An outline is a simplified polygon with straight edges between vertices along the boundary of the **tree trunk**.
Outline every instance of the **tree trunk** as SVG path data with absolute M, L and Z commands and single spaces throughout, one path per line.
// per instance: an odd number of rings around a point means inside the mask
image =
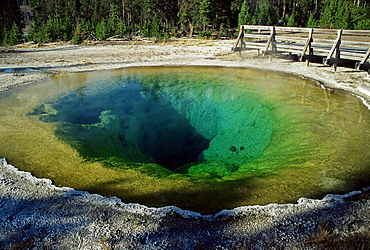
M 122 0 L 122 20 L 124 25 L 126 25 L 125 14 L 125 0 Z
M 192 38 L 193 36 L 194 27 L 193 23 L 189 22 L 189 30 L 190 28 L 189 34 L 189 38 Z

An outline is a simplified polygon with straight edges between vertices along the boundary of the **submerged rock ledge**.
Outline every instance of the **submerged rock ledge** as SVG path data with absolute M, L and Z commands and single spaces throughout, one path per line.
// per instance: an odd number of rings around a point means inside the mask
M 126 204 L 116 197 L 109 198 L 70 188 L 61 188 L 54 186 L 50 180 L 37 178 L 26 172 L 20 171 L 15 167 L 7 163 L 5 159 L 0 159 L 0 249 L 39 249 L 43 248 L 52 249 L 194 249 L 238 249 L 252 247 L 256 249 L 265 249 L 269 247 L 294 249 L 301 248 L 314 248 L 336 243 L 343 246 L 357 244 L 369 247 L 370 201 L 370 187 L 343 195 L 328 195 L 320 200 L 301 198 L 294 204 L 272 204 L 264 206 L 248 206 L 222 211 L 214 215 L 202 215 L 172 206 L 159 208 L 151 208 L 137 204 Z

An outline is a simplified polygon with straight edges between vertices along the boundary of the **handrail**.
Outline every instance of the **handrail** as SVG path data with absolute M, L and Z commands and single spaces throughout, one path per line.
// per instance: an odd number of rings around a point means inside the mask
M 313 59 L 317 60 L 317 57 L 322 56 L 324 64 L 334 65 L 335 69 L 339 61 L 352 60 L 357 61 L 357 70 L 364 66 L 369 58 L 370 42 L 370 30 L 351 30 L 311 28 L 256 25 L 241 25 L 239 34 L 235 46 L 231 49 L 234 51 L 241 51 L 249 49 L 257 49 L 259 54 L 265 55 L 273 53 L 295 52 L 300 55 L 300 60 L 309 60 Z M 327 53 L 323 57 L 322 53 Z M 314 51 L 319 53 L 313 54 Z M 343 58 L 344 55 L 348 58 Z
M 276 31 L 284 31 L 303 32 L 309 32 L 312 28 L 291 27 L 279 26 L 273 26 L 274 27 Z M 342 33 L 346 35 L 359 35 L 370 36 L 370 30 L 350 30 L 342 29 Z M 258 29 L 262 30 L 266 30 L 270 31 L 272 26 L 259 25 L 240 25 L 246 30 L 258 30 Z M 317 33 L 336 33 L 338 29 L 333 29 L 317 28 L 313 28 L 316 34 Z

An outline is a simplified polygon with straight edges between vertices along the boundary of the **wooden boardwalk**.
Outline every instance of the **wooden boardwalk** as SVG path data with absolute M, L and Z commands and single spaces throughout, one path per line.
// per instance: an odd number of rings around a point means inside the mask
M 319 62 L 328 65 L 333 65 L 335 69 L 338 65 L 343 66 L 354 67 L 360 70 L 370 70 L 370 64 L 368 60 L 370 56 L 370 30 L 341 30 L 327 29 L 269 26 L 243 25 L 240 28 L 240 32 L 235 45 L 231 51 L 257 50 L 258 55 L 284 54 L 297 55 L 299 60 L 308 62 Z

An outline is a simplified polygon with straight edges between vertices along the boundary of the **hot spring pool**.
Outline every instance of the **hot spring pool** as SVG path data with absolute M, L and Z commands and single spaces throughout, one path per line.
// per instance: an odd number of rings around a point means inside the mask
M 322 89 L 317 82 L 289 74 L 241 68 L 201 67 L 142 67 L 99 72 L 57 75 L 48 80 L 0 93 L 0 155 L 22 170 L 32 172 L 35 176 L 50 179 L 58 186 L 67 186 L 103 195 L 120 197 L 124 202 L 134 202 L 156 207 L 170 205 L 203 213 L 212 213 L 225 209 L 246 205 L 295 202 L 299 197 L 319 198 L 328 193 L 342 193 L 368 185 L 370 181 L 370 152 L 368 144 L 370 140 L 370 112 L 359 99 L 344 92 Z

